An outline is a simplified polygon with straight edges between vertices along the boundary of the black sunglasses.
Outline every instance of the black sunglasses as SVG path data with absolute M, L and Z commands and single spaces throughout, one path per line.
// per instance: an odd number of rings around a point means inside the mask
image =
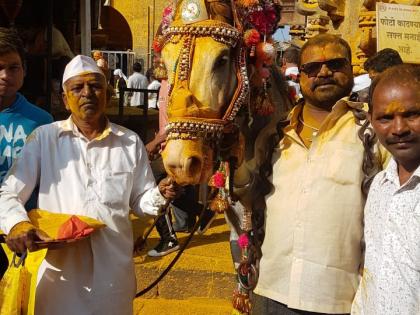
M 342 71 L 349 63 L 349 61 L 345 58 L 336 58 L 328 60 L 324 61 L 316 62 L 311 62 L 301 65 L 300 70 L 305 73 L 310 77 L 314 77 L 315 76 L 319 73 L 321 69 L 324 64 L 327 66 L 330 71 L 335 72 Z

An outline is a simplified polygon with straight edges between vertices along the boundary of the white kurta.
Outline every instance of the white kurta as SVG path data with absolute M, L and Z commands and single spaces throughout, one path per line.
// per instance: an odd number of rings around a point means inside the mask
M 157 104 L 158 94 L 156 93 L 151 93 L 149 94 L 148 95 L 148 108 L 157 108 Z M 147 89 L 150 90 L 159 90 L 161 84 L 158 80 L 154 80 L 148 85 Z
M 138 72 L 134 72 L 128 79 L 127 87 L 129 88 L 142 89 L 147 89 L 148 83 L 147 79 L 145 76 Z M 142 106 L 144 103 L 144 94 L 141 92 L 133 92 L 131 98 L 130 102 L 130 106 Z
M 105 223 L 107 227 L 94 233 L 91 238 L 76 243 L 63 249 L 49 251 L 41 266 L 38 276 L 36 300 L 36 314 L 43 315 L 132 314 L 132 301 L 136 287 L 132 252 L 133 248 L 132 227 L 129 218 L 129 208 L 133 209 L 139 216 L 143 211 L 154 215 L 165 201 L 157 189 L 149 164 L 144 146 L 136 133 L 111 123 L 101 136 L 91 141 L 80 134 L 70 118 L 65 121 L 56 122 L 36 129 L 28 139 L 21 156 L 12 167 L 1 189 L 0 198 L 0 228 L 7 233 L 17 223 L 28 219 L 23 206 L 35 186 L 39 184 L 39 208 L 52 212 L 90 216 Z

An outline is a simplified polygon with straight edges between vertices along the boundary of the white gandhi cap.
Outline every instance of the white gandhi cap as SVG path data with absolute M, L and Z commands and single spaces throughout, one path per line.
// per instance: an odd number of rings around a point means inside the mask
M 95 61 L 90 57 L 83 55 L 77 55 L 66 65 L 63 76 L 63 89 L 64 87 L 64 83 L 69 79 L 76 76 L 91 73 L 97 73 L 101 75 L 105 78 L 105 75 L 97 65 Z
M 370 80 L 369 74 L 362 74 L 364 75 L 360 75 L 354 78 L 354 85 L 352 89 L 352 92 L 357 92 L 362 90 L 368 87 L 370 87 L 371 83 L 371 78 Z

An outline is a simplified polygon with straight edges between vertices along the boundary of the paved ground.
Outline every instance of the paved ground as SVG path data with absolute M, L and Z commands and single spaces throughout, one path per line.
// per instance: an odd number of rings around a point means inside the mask
M 134 300 L 134 314 L 151 315 L 179 315 L 226 315 L 231 314 L 232 310 L 230 301 L 235 284 L 234 270 L 230 254 L 229 243 L 229 230 L 223 215 L 219 215 L 210 228 L 204 235 L 195 235 L 192 241 L 172 270 L 158 285 L 143 297 Z M 149 238 L 147 248 L 134 258 L 136 269 L 138 291 L 142 289 L 151 283 L 170 262 L 176 253 L 171 254 L 161 258 L 152 258 L 147 256 L 146 252 L 157 244 L 159 239 L 155 230 Z M 134 237 L 141 235 L 145 229 L 145 224 L 139 219 L 134 219 Z M 187 238 L 187 234 L 181 232 L 178 237 L 181 244 Z

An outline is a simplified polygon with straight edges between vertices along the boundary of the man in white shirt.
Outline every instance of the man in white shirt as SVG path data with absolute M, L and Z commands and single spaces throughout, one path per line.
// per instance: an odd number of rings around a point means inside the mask
M 371 88 L 369 109 L 371 122 L 378 139 L 389 151 L 393 157 L 387 168 L 375 177 L 370 190 L 365 209 L 365 224 L 364 228 L 366 247 L 363 275 L 352 309 L 352 314 L 377 315 L 420 315 L 420 66 L 403 65 L 390 68 L 375 78 Z
M 147 87 L 148 90 L 155 90 L 159 91 L 161 84 L 155 77 L 153 69 L 149 69 L 148 72 L 148 81 L 150 82 L 148 86 Z M 158 93 L 153 93 L 153 92 L 148 94 L 148 108 L 151 108 L 158 109 L 157 103 L 158 99 Z
M 64 102 L 71 115 L 68 119 L 40 127 L 29 136 L 26 145 L 5 179 L 0 194 L 0 229 L 8 233 L 7 244 L 11 250 L 21 253 L 38 249 L 35 241 L 50 239 L 47 235 L 32 225 L 23 206 L 35 187 L 39 185 L 38 207 L 51 212 L 84 215 L 102 221 L 107 226 L 91 236 L 60 250 L 48 251 L 40 267 L 37 280 L 35 314 L 51 315 L 132 314 L 132 300 L 135 294 L 136 284 L 132 256 L 133 244 L 131 223 L 129 219 L 129 208 L 139 215 L 147 213 L 156 215 L 160 207 L 176 196 L 178 186 L 172 185 L 169 179 L 164 179 L 156 186 L 148 161 L 146 151 L 137 134 L 125 128 L 109 122 L 104 113 L 106 102 L 106 82 L 104 74 L 90 57 L 78 55 L 68 64 L 63 76 Z
M 300 52 L 298 48 L 293 46 L 289 46 L 284 52 L 283 57 L 283 63 L 284 75 L 285 79 L 291 90 L 289 92 L 291 99 L 296 102 L 303 97 L 300 91 L 299 78 L 299 70 L 298 66 L 299 60 L 299 54 Z
M 134 73 L 128 78 L 128 83 L 127 87 L 129 88 L 142 89 L 147 89 L 148 83 L 146 76 L 142 75 L 141 73 L 142 69 L 142 65 L 137 62 L 133 64 L 133 69 Z M 140 92 L 133 92 L 131 98 L 130 102 L 130 106 L 143 106 L 144 102 L 144 94 Z

